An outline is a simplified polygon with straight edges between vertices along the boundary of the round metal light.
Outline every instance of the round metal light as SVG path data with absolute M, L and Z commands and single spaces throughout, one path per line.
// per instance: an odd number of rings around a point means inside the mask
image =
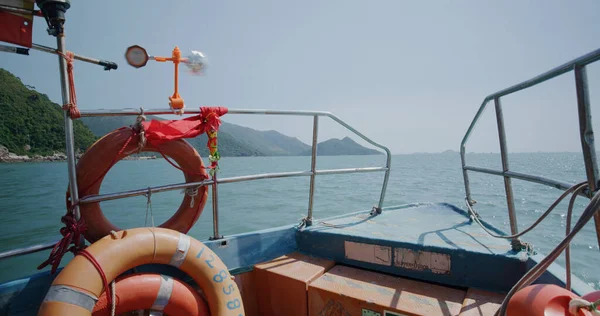
M 133 45 L 133 46 L 128 47 L 126 53 L 125 52 L 125 57 L 129 65 L 130 65 L 136 68 L 140 68 L 146 65 L 146 64 L 149 59 L 148 55 L 146 51 L 143 47 L 137 45 Z

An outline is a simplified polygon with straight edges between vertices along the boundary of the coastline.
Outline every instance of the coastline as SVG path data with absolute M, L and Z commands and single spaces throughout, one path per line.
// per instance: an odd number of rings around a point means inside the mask
M 18 163 L 41 162 L 67 162 L 66 155 L 63 153 L 54 153 L 53 155 L 43 156 L 39 155 L 27 156 L 20 156 L 13 153 L 4 154 L 0 153 L 0 163 Z M 137 157 L 133 156 L 128 156 L 121 160 L 151 160 L 159 158 L 155 156 L 139 156 Z M 80 159 L 82 154 L 76 154 L 76 160 Z
M 36 155 L 33 157 L 12 155 L 8 157 L 0 157 L 0 164 L 5 163 L 25 163 L 48 162 L 66 162 L 66 156 L 63 154 L 59 155 L 47 156 L 42 156 Z M 121 160 L 153 160 L 159 158 L 155 156 L 150 156 L 148 157 L 126 157 Z M 82 156 L 80 155 L 76 155 L 76 161 Z

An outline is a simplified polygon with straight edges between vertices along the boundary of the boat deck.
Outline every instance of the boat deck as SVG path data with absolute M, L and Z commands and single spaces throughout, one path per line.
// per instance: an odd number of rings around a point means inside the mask
M 493 238 L 481 229 L 477 223 L 471 221 L 466 212 L 448 204 L 414 204 L 385 210 L 381 214 L 372 216 L 367 212 L 357 213 L 317 222 L 313 225 L 297 233 L 298 248 L 301 252 L 357 267 L 439 283 L 463 287 L 473 287 L 496 291 L 508 291 L 527 269 L 527 254 L 523 252 L 513 252 L 509 240 Z
M 412 204 L 383 209 L 383 214 L 373 215 L 366 211 L 315 221 L 312 226 L 299 228 L 295 225 L 290 225 L 204 241 L 226 264 L 240 287 L 247 315 L 336 315 L 339 311 L 351 308 L 359 313 L 366 308 L 368 315 L 398 315 L 384 312 L 388 308 L 413 315 L 492 315 L 497 309 L 504 295 L 533 264 L 541 259 L 541 255 L 529 256 L 524 252 L 511 251 L 510 241 L 491 237 L 469 218 L 466 212 L 450 204 Z M 46 272 L 0 285 L 0 315 L 35 315 L 55 275 Z M 136 271 L 166 274 L 193 284 L 191 278 L 176 268 L 169 266 L 149 264 L 136 267 Z M 564 268 L 552 267 L 538 281 L 563 286 Z M 573 285 L 585 293 L 591 291 L 577 278 L 573 278 Z M 488 228 L 498 233 L 503 233 L 489 225 Z

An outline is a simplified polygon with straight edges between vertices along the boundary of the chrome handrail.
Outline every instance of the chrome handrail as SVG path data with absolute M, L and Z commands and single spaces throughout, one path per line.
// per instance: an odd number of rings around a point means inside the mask
M 596 159 L 593 131 L 591 120 L 590 101 L 587 82 L 586 65 L 600 60 L 600 48 L 550 70 L 531 79 L 487 96 L 483 101 L 461 142 L 460 152 L 467 203 L 472 206 L 476 203 L 472 198 L 468 175 L 468 171 L 499 175 L 504 177 L 511 232 L 512 235 L 518 232 L 515 208 L 512 199 L 512 189 L 511 178 L 547 185 L 564 190 L 570 188 L 571 184 L 541 176 L 513 172 L 509 170 L 508 155 L 504 130 L 504 124 L 500 99 L 504 96 L 526 89 L 573 70 L 575 75 L 580 131 L 580 137 L 589 189 L 582 193 L 589 198 L 597 190 L 600 179 Z M 496 170 L 466 165 L 466 145 L 473 130 L 490 100 L 494 100 L 501 153 L 503 170 Z M 598 242 L 600 246 L 600 213 L 594 216 Z
M 308 213 L 305 221 L 307 225 L 311 225 L 313 214 L 314 186 L 316 174 L 333 174 L 366 172 L 385 171 L 384 179 L 379 200 L 374 210 L 379 213 L 382 209 L 390 173 L 391 161 L 391 153 L 388 148 L 372 140 L 330 112 L 318 111 L 280 110 L 257 109 L 229 109 L 227 114 L 262 115 L 313 116 L 313 130 L 311 150 L 311 170 L 282 173 L 277 173 L 228 178 L 200 184 L 195 183 L 173 185 L 102 195 L 89 196 L 81 198 L 80 203 L 88 203 L 102 201 L 108 199 L 115 199 L 145 194 L 149 192 L 159 192 L 191 187 L 197 187 L 209 184 L 213 185 L 213 191 L 217 190 L 218 184 L 224 183 L 273 178 L 304 176 L 310 176 Z M 319 116 L 328 117 L 370 144 L 385 151 L 386 157 L 386 167 L 351 168 L 347 169 L 317 170 L 316 165 L 318 130 L 318 120 Z M 173 114 L 172 110 L 164 109 L 145 109 L 121 109 L 117 110 L 105 109 L 86 111 L 80 111 L 82 117 L 111 116 L 163 115 L 168 114 Z M 213 193 L 213 239 L 223 238 L 218 234 L 218 195 Z M 186 110 L 185 114 L 201 114 L 200 109 Z

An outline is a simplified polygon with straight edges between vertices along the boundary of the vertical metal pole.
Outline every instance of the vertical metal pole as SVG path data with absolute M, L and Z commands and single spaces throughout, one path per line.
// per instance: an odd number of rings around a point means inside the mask
M 590 107 L 590 100 L 587 79 L 587 75 L 585 66 L 574 66 L 576 88 L 579 119 L 580 136 L 587 178 L 589 187 L 590 199 L 593 193 L 597 190 L 599 177 L 594 140 Z M 599 247 L 600 245 L 600 213 L 596 213 L 594 218 L 597 236 Z
M 212 195 L 213 217 L 213 236 L 208 239 L 213 240 L 221 239 L 222 237 L 219 233 L 219 226 L 218 203 L 218 188 L 217 175 L 217 171 L 215 170 L 213 178 L 212 191 Z
M 494 99 L 494 100 L 496 114 L 500 145 L 503 172 L 509 171 L 508 153 L 506 141 L 505 129 L 502 109 L 499 97 Z M 512 188 L 511 178 L 507 176 L 504 176 L 504 180 L 507 203 L 509 215 L 511 234 L 515 234 L 518 233 L 517 220 L 515 210 L 514 200 Z
M 315 182 L 316 162 L 318 139 L 318 117 L 319 116 L 315 115 L 313 121 L 313 137 L 312 142 L 311 165 L 311 171 L 312 173 L 310 178 L 309 197 L 308 215 L 306 221 L 306 225 L 308 226 L 312 225 L 313 213 L 314 190 Z
M 475 202 L 471 197 L 470 184 L 468 176 L 468 170 L 466 170 L 466 162 L 465 149 L 465 145 L 463 144 L 460 149 L 461 159 L 462 168 L 464 181 L 466 197 L 468 203 L 472 206 L 476 203 Z
M 66 152 L 68 170 L 70 195 L 72 204 L 75 205 L 74 210 L 74 215 L 77 221 L 80 219 L 80 209 L 78 205 L 79 200 L 77 183 L 74 144 L 73 120 L 69 117 L 68 110 L 63 111 L 65 130 Z M 67 63 L 63 57 L 59 55 L 60 80 L 63 104 L 67 104 L 70 103 L 70 90 L 68 82 Z M 66 55 L 64 32 L 57 36 L 57 50 Z
M 386 149 L 386 166 L 387 170 L 385 172 L 384 179 L 381 192 L 379 201 L 377 206 L 375 209 L 376 213 L 380 214 L 382 212 L 383 204 L 388 183 L 391 169 L 391 152 L 389 152 L 390 151 Z

